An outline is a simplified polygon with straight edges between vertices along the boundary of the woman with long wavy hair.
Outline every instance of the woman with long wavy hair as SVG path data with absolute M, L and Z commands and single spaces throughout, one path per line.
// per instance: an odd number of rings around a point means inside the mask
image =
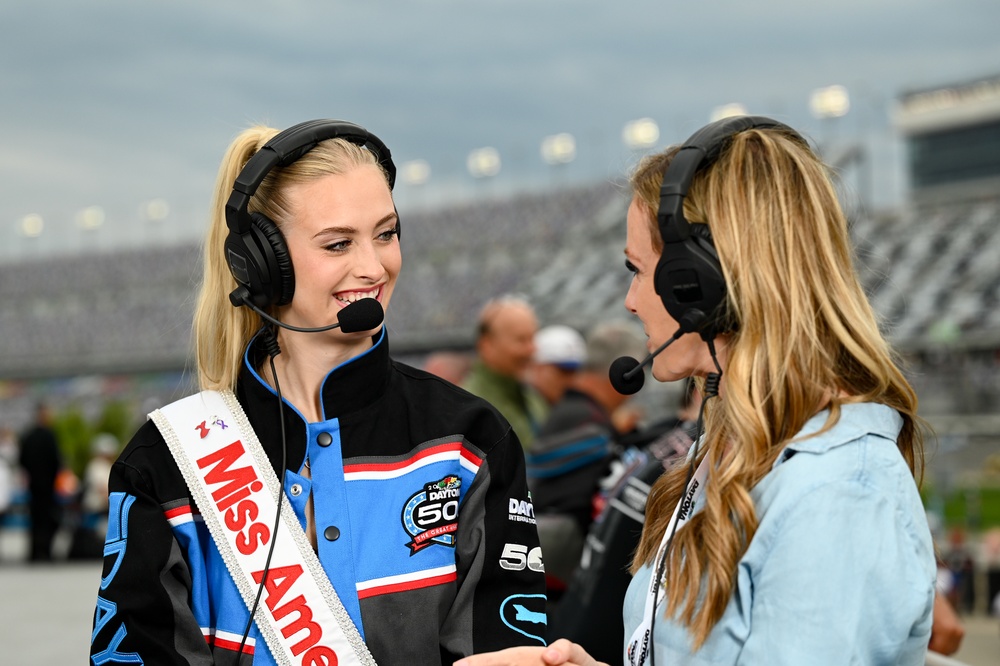
M 859 281 L 845 219 L 827 168 L 798 134 L 777 122 L 759 118 L 728 119 L 704 128 L 685 144 L 643 159 L 631 176 L 633 198 L 628 212 L 626 262 L 634 276 L 624 305 L 643 322 L 650 352 L 671 341 L 652 361 L 652 376 L 663 382 L 695 376 L 704 395 L 703 436 L 687 461 L 663 475 L 651 489 L 624 610 L 627 664 L 923 664 L 930 636 L 935 576 L 933 545 L 918 491 L 923 451 L 916 395 L 900 370 Z M 516 649 L 460 664 L 594 664 L 580 646 L 560 640 L 550 648 Z M 660 261 L 677 252 L 666 244 L 681 242 L 698 245 L 693 276 Z M 696 301 L 709 291 L 713 266 L 723 293 L 712 313 L 683 307 L 685 298 Z M 678 234 L 677 215 L 688 229 Z M 675 208 L 661 215 L 665 201 Z

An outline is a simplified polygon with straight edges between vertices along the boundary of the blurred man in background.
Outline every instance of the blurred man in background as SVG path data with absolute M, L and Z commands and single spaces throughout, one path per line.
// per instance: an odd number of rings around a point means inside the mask
M 428 372 L 457 385 L 461 385 L 470 370 L 472 363 L 471 357 L 463 352 L 443 350 L 430 353 L 426 358 L 423 365 L 423 369 Z
M 609 369 L 614 360 L 623 355 L 638 356 L 644 351 L 644 341 L 633 324 L 624 321 L 601 323 L 590 331 L 586 340 L 586 361 L 559 402 L 554 405 L 536 440 L 528 450 L 527 471 L 538 523 L 539 536 L 545 557 L 549 597 L 555 600 L 566 585 L 579 562 L 584 538 L 595 516 L 594 502 L 601 488 L 601 481 L 609 472 L 611 463 L 619 451 L 619 438 L 624 434 L 616 427 L 612 415 L 631 398 L 613 389 L 609 377 Z
M 550 325 L 539 330 L 535 337 L 535 352 L 533 361 L 528 371 L 528 381 L 545 399 L 549 405 L 554 405 L 560 400 L 585 362 L 587 354 L 585 341 L 582 335 L 572 327 L 561 325 Z
M 525 374 L 532 360 L 535 350 L 534 338 L 539 326 L 534 309 L 526 299 L 518 296 L 503 296 L 486 303 L 480 312 L 477 325 L 476 359 L 462 386 L 468 391 L 485 399 L 498 409 L 511 425 L 522 446 L 527 448 L 535 438 L 538 429 L 548 410 L 543 397 L 532 387 L 525 383 Z
M 5 527 L 8 512 L 10 511 L 19 487 L 18 452 L 18 446 L 17 439 L 13 431 L 8 426 L 0 426 L 0 530 Z
M 103 545 L 105 538 L 109 505 L 109 479 L 112 466 L 119 453 L 121 446 L 117 437 L 109 433 L 98 433 L 91 444 L 92 456 L 85 469 L 83 480 L 83 490 L 81 505 L 85 524 L 92 529 L 99 543 Z
M 35 422 L 21 437 L 19 462 L 26 472 L 29 493 L 30 539 L 30 550 L 29 559 L 33 562 L 52 560 L 52 544 L 60 522 L 60 515 L 55 493 L 56 479 L 63 465 L 56 435 L 52 427 L 52 411 L 46 403 L 39 403 L 36 409 Z

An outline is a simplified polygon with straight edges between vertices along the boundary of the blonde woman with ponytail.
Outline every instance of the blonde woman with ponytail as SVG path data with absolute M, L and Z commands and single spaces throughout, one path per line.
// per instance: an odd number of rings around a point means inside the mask
M 536 617 L 544 617 L 544 580 L 536 530 L 531 515 L 522 448 L 509 425 L 492 406 L 443 379 L 393 360 L 380 310 L 387 310 L 401 273 L 400 221 L 392 196 L 395 168 L 383 143 L 361 127 L 341 121 L 316 120 L 282 131 L 252 126 L 234 138 L 220 166 L 203 258 L 203 277 L 194 322 L 197 374 L 202 390 L 223 392 L 229 413 L 213 413 L 202 396 L 167 405 L 140 428 L 113 467 L 110 485 L 112 508 L 91 648 L 92 663 L 201 664 L 311 664 L 448 665 L 471 652 L 539 643 Z M 163 428 L 163 414 L 192 404 L 201 409 L 181 427 Z M 274 560 L 293 564 L 245 564 L 272 546 L 300 557 Z M 213 485 L 191 481 L 192 460 L 174 456 L 182 440 Z M 345 314 L 358 304 L 379 315 L 378 320 Z M 274 266 L 249 259 L 269 246 Z M 221 523 L 236 537 L 235 549 L 219 536 Z M 239 222 L 246 219 L 256 236 L 242 234 Z M 279 481 L 266 486 L 268 463 Z M 267 240 L 251 251 L 251 239 Z
M 684 333 L 652 361 L 652 377 L 663 382 L 695 376 L 704 392 L 706 381 L 718 385 L 718 394 L 705 400 L 702 438 L 693 459 L 661 476 L 649 493 L 645 525 L 632 568 L 634 576 L 624 602 L 624 663 L 637 665 L 814 664 L 923 665 L 930 637 L 936 561 L 918 489 L 923 449 L 916 397 L 899 368 L 857 277 L 847 226 L 826 167 L 798 134 L 773 122 L 747 124 L 725 136 L 695 171 L 682 206 L 691 228 L 705 225 L 726 285 L 718 336 Z M 655 271 L 665 246 L 657 216 L 665 174 L 680 150 L 675 148 L 643 159 L 631 176 L 633 196 L 627 219 L 626 264 L 635 273 L 624 305 L 643 322 L 650 352 L 668 341 L 680 328 L 655 287 Z M 594 664 L 581 646 L 561 640 L 546 649 L 514 650 L 462 661 L 462 666 L 497 664 Z

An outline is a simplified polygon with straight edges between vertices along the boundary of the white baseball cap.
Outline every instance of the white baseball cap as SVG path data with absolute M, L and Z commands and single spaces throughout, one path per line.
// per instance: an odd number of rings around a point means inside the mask
M 580 369 L 587 360 L 587 352 L 585 340 L 579 332 L 569 326 L 559 325 L 552 325 L 540 329 L 536 334 L 534 340 L 536 349 L 534 357 L 535 362 L 541 364 L 552 364 L 568 370 Z
M 109 433 L 99 433 L 94 439 L 91 446 L 93 454 L 98 455 L 115 456 L 119 453 L 120 445 L 119 440 L 113 435 Z

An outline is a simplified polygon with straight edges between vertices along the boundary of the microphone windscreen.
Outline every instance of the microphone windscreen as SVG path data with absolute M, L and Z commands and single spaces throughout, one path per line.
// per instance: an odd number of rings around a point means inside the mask
M 631 395 L 637 392 L 642 388 L 645 378 L 643 371 L 639 369 L 640 362 L 632 357 L 625 356 L 615 360 L 610 367 L 609 372 L 609 379 L 614 389 L 622 395 Z M 637 370 L 627 378 L 625 375 L 634 370 Z
M 347 306 L 338 312 L 338 321 L 343 332 L 348 333 L 367 331 L 375 328 L 381 324 L 384 318 L 384 312 L 380 303 L 375 298 L 363 298 Z

